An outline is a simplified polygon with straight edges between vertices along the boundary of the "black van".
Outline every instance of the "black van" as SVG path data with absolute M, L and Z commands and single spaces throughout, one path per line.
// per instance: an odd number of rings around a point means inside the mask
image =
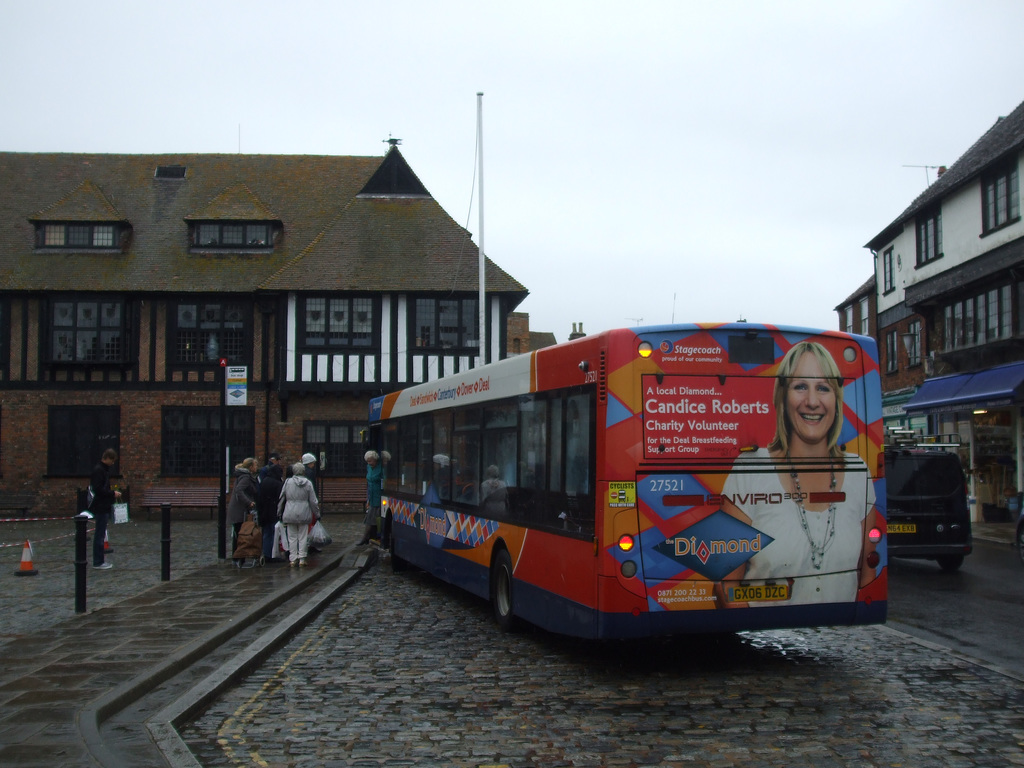
M 944 571 L 951 572 L 958 569 L 972 549 L 972 535 L 965 477 L 957 454 L 939 449 L 887 447 L 885 451 L 885 471 L 887 494 L 887 528 L 888 552 L 889 556 L 935 559 Z

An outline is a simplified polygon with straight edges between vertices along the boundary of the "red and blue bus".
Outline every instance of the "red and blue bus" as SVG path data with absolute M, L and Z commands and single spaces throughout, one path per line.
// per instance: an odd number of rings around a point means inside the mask
M 885 622 L 887 595 L 883 434 L 878 356 L 873 339 L 847 333 L 745 323 L 671 325 L 611 330 L 517 356 L 375 398 L 370 405 L 370 437 L 385 459 L 381 517 L 394 569 L 412 565 L 491 601 L 497 623 L 507 631 L 521 619 L 556 633 L 589 638 L 615 638 Z

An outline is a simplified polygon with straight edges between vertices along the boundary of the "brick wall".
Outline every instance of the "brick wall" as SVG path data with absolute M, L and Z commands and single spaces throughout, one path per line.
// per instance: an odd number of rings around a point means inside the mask
M 0 488 L 8 492 L 31 491 L 40 495 L 36 514 L 74 515 L 78 490 L 88 486 L 88 477 L 46 477 L 48 449 L 47 434 L 48 410 L 51 405 L 120 406 L 120 485 L 130 487 L 134 495 L 153 485 L 179 485 L 183 478 L 161 478 L 161 415 L 163 406 L 217 406 L 220 401 L 219 387 L 211 391 L 104 391 L 6 390 L 0 405 Z M 255 453 L 261 464 L 266 462 L 265 438 L 269 438 L 269 450 L 279 451 L 291 462 L 298 461 L 302 453 L 303 422 L 309 420 L 341 420 L 366 421 L 368 412 L 368 399 L 349 396 L 319 396 L 293 397 L 282 407 L 275 393 L 253 386 L 247 392 L 247 404 L 253 408 L 255 419 Z M 216 482 L 219 474 L 218 456 L 209 456 L 209 474 L 195 479 L 205 483 Z

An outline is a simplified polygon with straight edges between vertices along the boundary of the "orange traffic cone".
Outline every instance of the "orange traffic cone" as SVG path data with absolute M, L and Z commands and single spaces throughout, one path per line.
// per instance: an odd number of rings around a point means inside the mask
M 109 545 L 109 536 L 107 532 L 105 532 L 104 547 L 104 555 L 109 554 L 113 552 L 113 548 Z
M 38 571 L 33 566 L 33 557 L 32 548 L 30 542 L 26 540 L 23 548 L 23 552 L 19 570 L 15 571 L 15 575 L 20 576 L 38 575 Z

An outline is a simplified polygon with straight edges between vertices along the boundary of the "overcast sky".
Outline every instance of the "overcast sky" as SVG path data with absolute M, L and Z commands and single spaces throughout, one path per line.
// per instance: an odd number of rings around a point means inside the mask
M 1024 4 L 1016 0 L 914 1 L 626 2 L 264 1 L 0 0 L 0 150 L 128 153 L 215 152 L 383 155 L 389 135 L 402 140 L 401 152 L 439 203 L 479 241 L 478 201 L 473 194 L 478 91 L 483 91 L 484 231 L 486 254 L 531 290 L 520 310 L 530 312 L 532 330 L 551 331 L 563 342 L 577 321 L 587 333 L 636 323 L 733 320 L 838 327 L 834 308 L 873 273 L 872 254 L 862 246 L 900 214 L 937 174 L 930 166 L 951 165 L 989 126 L 1024 100 Z

